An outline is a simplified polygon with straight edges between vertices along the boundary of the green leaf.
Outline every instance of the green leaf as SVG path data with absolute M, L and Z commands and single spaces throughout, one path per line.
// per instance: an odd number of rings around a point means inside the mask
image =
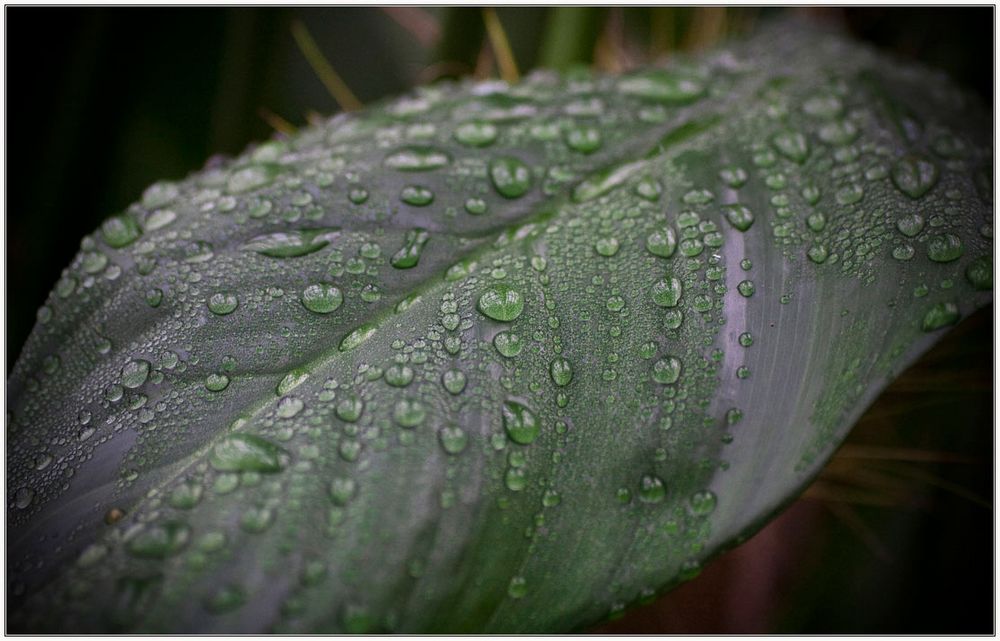
M 159 184 L 112 223 L 87 238 L 47 301 L 8 383 L 8 556 L 11 630 L 94 632 L 532 632 L 573 630 L 601 620 L 696 575 L 708 557 L 747 538 L 809 483 L 880 389 L 961 317 L 992 301 L 992 155 L 985 112 L 945 79 L 796 23 L 779 23 L 753 39 L 667 69 L 645 70 L 626 77 L 533 75 L 514 88 L 498 83 L 438 85 L 260 146 L 175 184 Z

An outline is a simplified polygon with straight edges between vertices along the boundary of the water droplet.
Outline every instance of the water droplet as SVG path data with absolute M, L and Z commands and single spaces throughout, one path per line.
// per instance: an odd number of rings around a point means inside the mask
M 153 558 L 162 559 L 177 553 L 186 546 L 190 539 L 191 533 L 190 527 L 182 522 L 169 521 L 162 524 L 148 526 L 129 540 L 126 546 L 127 551 L 133 556 L 143 558 Z
M 129 362 L 124 366 L 121 372 L 121 385 L 130 389 L 135 389 L 142 385 L 147 379 L 149 375 L 151 364 L 147 361 L 138 359 Z
M 237 296 L 230 292 L 219 292 L 212 295 L 209 299 L 207 304 L 210 311 L 217 315 L 226 315 L 232 313 L 238 306 L 239 302 Z
M 686 104 L 699 98 L 707 91 L 703 82 L 692 76 L 671 71 L 658 69 L 641 72 L 621 79 L 618 83 L 618 90 L 629 95 L 666 104 Z
M 286 396 L 279 401 L 275 412 L 278 418 L 291 418 L 297 415 L 304 407 L 304 402 L 296 396 Z
M 417 185 L 404 186 L 400 194 L 401 201 L 409 205 L 420 207 L 426 206 L 432 203 L 434 199 L 434 195 L 432 191 L 425 187 Z
M 251 471 L 267 473 L 280 472 L 283 468 L 284 451 L 269 441 L 251 434 L 238 433 L 229 435 L 214 447 L 210 460 L 212 467 L 220 471 Z
M 439 440 L 443 448 L 448 454 L 455 455 L 461 453 L 466 447 L 468 442 L 468 438 L 465 432 L 459 427 L 454 425 L 442 427 L 439 433 Z
M 592 127 L 573 127 L 566 131 L 565 138 L 566 144 L 573 150 L 581 153 L 588 154 L 598 150 L 602 145 L 602 137 L 599 129 Z
M 472 215 L 481 215 L 486 213 L 488 208 L 486 201 L 482 198 L 474 197 L 466 200 L 464 205 L 466 212 Z
M 673 228 L 668 225 L 663 228 L 652 232 L 647 236 L 646 243 L 646 249 L 652 254 L 659 257 L 668 258 L 672 256 L 677 246 L 676 234 Z
M 902 244 L 894 247 L 891 254 L 894 259 L 902 261 L 910 260 L 915 254 L 915 249 L 910 244 Z
M 674 276 L 670 276 L 655 282 L 651 289 L 651 296 L 654 303 L 661 307 L 675 307 L 680 301 L 683 291 L 683 285 L 679 278 Z
M 714 511 L 717 503 L 717 499 L 715 494 L 708 490 L 701 490 L 693 494 L 689 499 L 689 503 L 692 514 L 696 516 L 707 516 Z
M 194 508 L 201 500 L 203 493 L 203 487 L 197 483 L 189 482 L 183 482 L 171 492 L 168 501 L 169 505 L 174 508 L 188 510 Z
M 453 369 L 445 371 L 442 375 L 442 384 L 448 392 L 454 395 L 460 394 L 465 388 L 467 382 L 465 374 L 460 370 Z
M 804 135 L 799 132 L 787 130 L 777 133 L 772 137 L 771 142 L 779 153 L 795 163 L 802 164 L 806 160 L 809 154 L 809 147 L 808 142 Z
M 498 352 L 503 356 L 508 358 L 512 358 L 518 355 L 522 351 L 523 344 L 519 336 L 510 332 L 503 331 L 494 336 L 493 343 Z
M 665 385 L 675 383 L 679 378 L 682 368 L 682 364 L 680 360 L 673 356 L 667 356 L 654 363 L 652 370 L 652 377 L 657 383 Z
M 338 309 L 343 302 L 343 296 L 341 290 L 337 287 L 333 285 L 325 283 L 318 283 L 307 286 L 302 292 L 301 299 L 303 306 L 310 311 L 320 314 L 325 314 L 330 313 Z
M 263 187 L 269 184 L 276 178 L 280 171 L 280 166 L 273 164 L 259 164 L 245 167 L 234 171 L 227 180 L 226 190 L 230 193 L 242 193 Z
M 208 598 L 204 602 L 204 606 L 207 611 L 213 614 L 220 614 L 238 609 L 246 602 L 246 595 L 241 587 L 233 585 L 227 585 L 217 590 Z
M 272 233 L 256 236 L 242 246 L 243 250 L 255 252 L 270 257 L 278 258 L 301 257 L 315 252 L 327 246 L 339 232 L 330 228 L 311 229 Z
M 420 228 L 416 228 L 407 232 L 405 237 L 403 246 L 394 254 L 390 260 L 390 264 L 395 268 L 400 269 L 408 269 L 414 267 L 418 264 L 422 252 L 430 237 L 426 230 Z
M 420 401 L 413 399 L 402 399 L 396 402 L 393 413 L 393 417 L 397 424 L 405 428 L 412 428 L 422 424 L 426 417 L 427 412 L 424 406 Z
M 349 351 L 356 348 L 377 333 L 377 327 L 373 324 L 363 324 L 344 337 L 339 346 L 339 350 L 343 352 Z
M 496 126 L 490 123 L 481 121 L 470 121 L 458 126 L 454 132 L 454 136 L 457 141 L 467 146 L 480 147 L 488 146 L 494 142 L 498 135 L 498 130 Z
M 516 290 L 505 284 L 499 283 L 492 286 L 483 293 L 478 300 L 478 310 L 491 319 L 503 322 L 509 322 L 515 320 L 523 311 L 524 303 L 522 295 Z
M 525 578 L 519 576 L 515 576 L 510 580 L 507 591 L 509 596 L 514 599 L 520 599 L 527 595 L 527 583 Z
M 736 229 L 742 232 L 747 231 L 752 225 L 755 219 L 753 214 L 746 206 L 737 204 L 728 205 L 723 208 L 724 214 L 728 222 Z
M 510 439 L 516 443 L 523 445 L 531 444 L 540 435 L 540 427 L 537 419 L 530 409 L 518 402 L 509 399 L 502 404 L 502 414 L 503 426 Z
M 745 297 L 751 297 L 755 292 L 755 286 L 753 282 L 749 280 L 743 280 L 737 285 L 737 289 L 740 294 Z
M 925 314 L 922 320 L 921 326 L 924 332 L 928 332 L 952 325 L 958 322 L 960 316 L 958 308 L 956 304 L 952 302 L 943 302 L 932 306 Z
M 19 509 L 25 509 L 31 505 L 36 494 L 35 490 L 27 487 L 21 487 L 15 493 L 15 506 Z
M 923 230 L 925 223 L 923 216 L 915 213 L 901 217 L 896 224 L 898 230 L 904 235 L 908 237 L 915 237 Z
M 414 172 L 434 170 L 447 165 L 451 162 L 451 157 L 445 152 L 428 146 L 409 146 L 400 149 L 388 155 L 383 162 L 384 166 L 400 171 Z
M 330 483 L 328 493 L 331 501 L 338 506 L 344 506 L 348 504 L 355 495 L 357 491 L 357 484 L 353 479 L 346 477 L 332 479 Z
M 521 197 L 530 190 L 532 181 L 530 169 L 521 161 L 512 157 L 500 157 L 492 160 L 489 165 L 489 176 L 496 191 L 502 196 L 509 199 Z
M 725 184 L 731 188 L 736 189 L 740 187 L 746 183 L 749 177 L 748 172 L 741 167 L 731 167 L 723 168 L 719 173 L 719 177 Z
M 812 263 L 820 264 L 824 263 L 828 257 L 828 251 L 825 245 L 813 245 L 807 252 L 807 256 Z
M 662 502 L 666 495 L 666 488 L 663 482 L 658 476 L 647 474 L 642 477 L 640 482 L 639 497 L 640 501 L 651 504 Z
M 987 291 L 993 289 L 993 263 L 989 255 L 983 255 L 973 260 L 967 267 L 965 273 L 967 279 L 977 291 Z
M 573 369 L 569 360 L 563 357 L 557 357 L 551 361 L 549 370 L 552 381 L 558 386 L 562 387 L 568 385 L 571 381 L 573 377 Z
M 891 176 L 893 182 L 899 190 L 911 198 L 916 199 L 920 198 L 934 186 L 938 179 L 938 170 L 936 165 L 928 159 L 912 156 L 906 156 L 898 161 L 893 167 Z
M 597 240 L 594 246 L 597 253 L 602 256 L 607 257 L 614 256 L 618 251 L 620 247 L 619 241 L 613 237 L 602 237 Z
M 114 248 L 122 248 L 134 242 L 141 234 L 139 227 L 135 220 L 130 216 L 126 214 L 106 219 L 101 227 L 102 236 L 107 244 Z
M 384 374 L 385 379 L 388 384 L 397 387 L 404 387 L 410 384 L 414 377 L 414 372 L 412 368 L 406 365 L 397 363 L 389 367 Z
M 751 332 L 745 332 L 741 333 L 738 339 L 739 344 L 744 347 L 750 347 L 753 343 L 753 338 Z
M 939 262 L 950 262 L 956 260 L 962 256 L 964 252 L 964 246 L 961 239 L 957 236 L 949 233 L 936 236 L 930 239 L 927 244 L 927 255 L 932 261 Z
M 206 389 L 212 392 L 219 392 L 225 390 L 230 383 L 230 378 L 224 374 L 213 373 L 207 376 L 204 384 Z
M 336 408 L 336 415 L 343 421 L 351 423 L 356 422 L 362 414 L 364 409 L 364 403 L 362 399 L 354 395 L 349 395 L 338 401 Z

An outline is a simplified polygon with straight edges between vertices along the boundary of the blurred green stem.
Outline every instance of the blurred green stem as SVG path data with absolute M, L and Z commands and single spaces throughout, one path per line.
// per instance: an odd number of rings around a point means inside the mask
M 599 33 L 604 12 L 603 9 L 591 7 L 564 7 L 551 8 L 542 42 L 539 66 L 563 71 L 574 65 L 591 63 L 595 43 Z

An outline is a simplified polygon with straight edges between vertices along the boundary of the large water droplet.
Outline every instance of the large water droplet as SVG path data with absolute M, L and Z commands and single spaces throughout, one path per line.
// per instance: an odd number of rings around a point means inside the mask
M 891 177 L 898 189 L 911 198 L 915 199 L 919 198 L 929 191 L 936 183 L 938 179 L 938 170 L 936 165 L 928 159 L 912 156 L 908 156 L 899 160 L 893 167 Z
M 421 256 L 423 250 L 430 237 L 427 231 L 421 228 L 417 228 L 407 232 L 405 237 L 403 246 L 394 254 L 390 260 L 390 264 L 397 269 L 408 269 L 417 265 Z
M 320 314 L 325 314 L 330 313 L 338 309 L 343 302 L 343 295 L 340 289 L 332 284 L 322 283 L 308 285 L 302 292 L 301 299 L 303 306 L 310 311 Z
M 556 385 L 561 387 L 569 384 L 573 377 L 573 369 L 569 360 L 564 357 L 557 357 L 550 362 L 550 374 L 551 378 Z
M 278 258 L 298 257 L 310 254 L 326 246 L 338 234 L 337 230 L 329 228 L 278 232 L 256 236 L 242 246 L 244 250 L 253 251 L 266 256 Z
M 250 471 L 268 473 L 280 472 L 284 466 L 284 451 L 276 445 L 260 437 L 250 434 L 238 433 L 229 435 L 214 447 L 210 460 L 212 467 L 220 471 Z
M 478 300 L 478 308 L 481 313 L 492 319 L 503 322 L 509 322 L 515 320 L 523 311 L 524 303 L 522 295 L 516 290 L 505 284 L 500 283 L 492 286 L 483 293 Z
M 502 417 L 505 430 L 511 440 L 519 444 L 525 445 L 532 444 L 540 434 L 540 428 L 537 418 L 527 407 L 520 403 L 509 399 L 502 404 Z
M 492 160 L 489 165 L 489 175 L 493 185 L 498 193 L 504 197 L 511 199 L 521 197 L 530 190 L 532 181 L 530 168 L 521 161 L 512 157 L 500 157 Z

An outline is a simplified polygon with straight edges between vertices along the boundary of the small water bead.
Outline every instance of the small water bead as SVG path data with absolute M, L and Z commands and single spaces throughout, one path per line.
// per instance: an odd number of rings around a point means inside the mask
M 333 285 L 325 283 L 316 283 L 306 287 L 303 291 L 301 297 L 301 301 L 304 307 L 310 311 L 320 314 L 325 314 L 330 313 L 338 309 L 343 302 L 343 295 L 340 289 Z
M 648 235 L 646 239 L 646 249 L 652 254 L 659 257 L 668 258 L 672 256 L 676 250 L 677 244 L 676 232 L 671 226 L 666 226 L 661 229 L 655 230 Z
M 486 213 L 488 208 L 486 201 L 483 198 L 473 197 L 466 200 L 464 205 L 465 211 L 471 215 L 482 215 Z
M 227 375 L 214 373 L 207 376 L 204 383 L 205 388 L 209 391 L 214 392 L 219 392 L 225 390 L 230 383 L 230 379 Z
M 448 165 L 451 161 L 451 157 L 444 151 L 429 146 L 407 146 L 387 155 L 383 162 L 384 166 L 400 171 L 411 172 L 429 171 Z
M 286 419 L 294 417 L 301 412 L 304 407 L 304 403 L 300 398 L 293 396 L 286 396 L 279 401 L 275 412 L 277 417 Z
M 936 183 L 938 179 L 938 169 L 934 163 L 924 158 L 913 156 L 907 156 L 898 160 L 893 167 L 891 176 L 893 182 L 899 190 L 912 199 L 918 199 L 930 190 Z
M 204 490 L 202 485 L 194 482 L 184 482 L 174 489 L 170 494 L 168 500 L 168 504 L 172 507 L 179 509 L 189 510 L 198 505 L 202 498 Z
M 217 315 L 227 315 L 231 313 L 238 307 L 239 303 L 237 296 L 230 292 L 219 292 L 212 295 L 209 299 L 207 305 L 210 311 Z
M 924 229 L 925 223 L 924 217 L 919 214 L 916 213 L 904 216 L 897 220 L 896 227 L 902 234 L 908 237 L 915 237 Z
M 267 440 L 251 434 L 237 433 L 229 435 L 214 447 L 210 459 L 211 466 L 217 470 L 227 472 L 254 472 L 271 473 L 280 472 L 284 467 L 284 452 L 281 448 Z
M 465 374 L 461 370 L 454 369 L 446 370 L 442 375 L 442 384 L 448 392 L 454 395 L 458 395 L 465 389 L 467 382 Z
M 103 270 L 108 265 L 108 257 L 102 253 L 94 251 L 95 252 L 86 252 L 82 257 L 81 267 L 86 274 L 96 274 Z
M 901 261 L 906 261 L 912 259 L 915 254 L 915 250 L 913 246 L 908 244 L 902 244 L 894 247 L 892 250 L 891 254 L 894 259 Z
M 686 238 L 680 242 L 679 247 L 681 254 L 689 258 L 692 258 L 701 254 L 704 249 L 703 243 L 697 238 Z
M 742 420 L 743 415 L 742 411 L 737 408 L 730 408 L 726 413 L 725 419 L 727 426 L 734 426 Z
M 520 599 L 526 596 L 528 588 L 527 587 L 527 582 L 525 578 L 519 576 L 515 576 L 510 580 L 507 592 L 509 597 L 513 599 Z
M 513 358 L 522 352 L 523 344 L 519 336 L 510 332 L 505 331 L 497 333 L 493 340 L 494 346 L 501 355 L 507 358 Z
M 122 248 L 130 244 L 140 237 L 141 232 L 137 223 L 129 214 L 117 216 L 105 220 L 101 227 L 101 232 L 105 242 L 110 246 L 114 248 Z
M 752 225 L 755 219 L 753 213 L 746 206 L 738 204 L 724 206 L 723 211 L 728 222 L 736 229 L 742 232 L 747 231 Z
M 390 260 L 390 264 L 395 268 L 400 269 L 410 269 L 418 264 L 424 248 L 430 238 L 429 233 L 425 230 L 421 228 L 415 228 L 407 232 L 404 238 L 402 247 L 394 254 Z
M 818 233 L 823 231 L 826 226 L 826 217 L 822 212 L 817 212 L 809 215 L 806 220 L 808 228 L 812 231 Z
M 369 197 L 369 193 L 365 188 L 355 187 L 350 190 L 348 194 L 348 198 L 353 204 L 358 205 L 365 203 Z
M 728 186 L 733 189 L 737 189 L 744 185 L 750 177 L 748 173 L 744 168 L 734 166 L 723 168 L 719 173 L 720 179 Z
M 126 542 L 126 549 L 130 555 L 141 558 L 164 559 L 181 551 L 189 542 L 191 535 L 191 527 L 181 522 L 169 521 L 162 524 L 148 526 Z
M 715 494 L 708 490 L 701 490 L 693 494 L 689 499 L 690 512 L 695 516 L 708 516 L 714 511 L 717 503 L 717 499 Z
M 337 403 L 335 412 L 338 418 L 346 422 L 351 423 L 358 421 L 362 414 L 364 409 L 364 401 L 359 397 L 355 395 L 349 395 L 344 397 Z
M 530 190 L 532 182 L 530 169 L 521 160 L 511 157 L 499 157 L 490 161 L 488 170 L 491 181 L 498 194 L 508 199 L 519 198 Z
M 349 477 L 340 477 L 332 480 L 329 485 L 328 490 L 328 495 L 331 501 L 336 505 L 341 507 L 345 506 L 353 499 L 357 492 L 357 484 L 355 480 Z
M 656 179 L 645 177 L 636 184 L 635 193 L 640 197 L 651 202 L 658 200 L 661 196 L 663 191 L 662 184 Z
M 809 154 L 809 147 L 808 142 L 805 136 L 799 132 L 788 130 L 777 133 L 772 137 L 771 141 L 777 151 L 782 155 L 796 163 L 800 164 L 804 163 Z
M 142 206 L 148 209 L 156 209 L 168 204 L 178 197 L 180 192 L 179 188 L 176 184 L 168 182 L 157 182 L 147 188 L 142 195 Z
M 535 441 L 540 433 L 540 426 L 535 414 L 524 405 L 516 401 L 510 400 L 504 402 L 501 409 L 503 425 L 508 437 L 517 444 L 528 445 Z
M 602 137 L 599 129 L 592 127 L 574 127 L 567 130 L 565 134 L 565 141 L 568 147 L 573 150 L 585 154 L 589 154 L 598 150 L 602 145 Z
M 955 324 L 959 319 L 960 315 L 957 305 L 952 302 L 943 302 L 933 306 L 927 311 L 922 319 L 921 324 L 923 331 L 928 332 L 932 331 Z
M 683 285 L 679 278 L 674 276 L 670 276 L 655 282 L 651 289 L 651 297 L 655 305 L 662 307 L 675 307 L 679 302 L 683 293 Z
M 602 256 L 607 257 L 614 256 L 618 251 L 620 247 L 619 241 L 613 237 L 604 237 L 597 240 L 594 246 L 597 253 Z
M 956 260 L 962 256 L 964 252 L 964 246 L 961 239 L 957 236 L 949 233 L 936 236 L 930 239 L 927 244 L 927 255 L 932 261 L 939 262 L 950 262 Z
M 434 199 L 434 193 L 427 187 L 416 185 L 409 185 L 404 187 L 400 193 L 400 200 L 406 204 L 418 207 L 423 207 L 431 204 Z
M 615 312 L 619 312 L 624 309 L 626 304 L 624 298 L 617 295 L 615 295 L 608 298 L 606 302 L 606 308 L 610 311 Z
M 689 205 L 702 205 L 707 204 L 713 201 L 715 197 L 713 193 L 706 189 L 694 189 L 685 193 L 682 198 L 682 202 Z
M 750 371 L 748 367 L 744 366 L 741 366 L 737 368 L 736 374 L 739 379 L 745 379 L 749 377 Z
M 498 128 L 492 123 L 481 121 L 471 121 L 462 124 L 457 127 L 454 133 L 455 139 L 462 144 L 474 147 L 483 147 L 492 144 L 498 136 L 499 132 Z
M 552 381 L 558 386 L 562 387 L 567 385 L 572 381 L 573 375 L 573 369 L 569 360 L 564 357 L 557 357 L 551 361 L 549 369 Z
M 825 262 L 829 255 L 828 250 L 825 245 L 813 245 L 807 252 L 807 256 L 809 260 L 816 264 L 821 264 Z
M 398 425 L 405 428 L 413 428 L 418 426 L 423 423 L 427 415 L 426 409 L 421 401 L 414 399 L 401 399 L 395 404 L 393 412 L 393 418 Z
M 639 491 L 639 500 L 644 503 L 651 504 L 659 503 L 663 501 L 666 495 L 666 488 L 664 482 L 657 476 L 650 474 L 646 474 L 641 477 Z M 619 497 L 621 500 L 621 494 L 619 490 Z
M 149 375 L 151 366 L 147 360 L 137 359 L 128 362 L 121 370 L 121 385 L 129 389 L 134 389 L 139 387 L 146 382 Z
M 737 285 L 737 289 L 740 294 L 745 297 L 751 297 L 755 292 L 755 286 L 753 282 L 749 280 L 743 280 Z
M 445 452 L 452 455 L 460 454 L 467 447 L 468 441 L 468 437 L 465 431 L 461 428 L 455 425 L 442 427 L 438 434 L 440 443 Z
M 280 166 L 273 164 L 267 163 L 247 166 L 233 172 L 229 177 L 226 184 L 226 190 L 233 195 L 258 189 L 267 185 L 274 181 L 280 171 Z
M 664 325 L 666 328 L 671 330 L 679 328 L 682 324 L 683 320 L 683 313 L 680 309 L 674 308 L 672 309 L 668 309 L 664 315 Z
M 384 377 L 388 384 L 395 387 L 404 387 L 410 384 L 414 377 L 414 372 L 412 368 L 406 365 L 397 363 L 385 370 Z
M 837 120 L 824 124 L 818 129 L 817 134 L 820 140 L 825 143 L 835 146 L 841 146 L 851 144 L 860 134 L 860 130 L 851 122 L 847 120 Z
M 850 184 L 839 189 L 834 196 L 837 203 L 844 206 L 854 204 L 862 200 L 864 193 L 863 187 L 859 184 Z
M 503 322 L 510 322 L 516 319 L 522 313 L 524 305 L 523 297 L 519 292 L 508 285 L 499 283 L 490 287 L 479 297 L 477 307 L 480 312 L 491 319 Z
M 16 509 L 27 509 L 32 503 L 36 494 L 34 489 L 26 487 L 21 487 L 15 493 L 14 501 Z
M 676 383 L 680 376 L 682 368 L 682 363 L 676 356 L 667 356 L 654 363 L 652 370 L 652 376 L 654 381 L 660 384 L 665 385 Z
M 640 72 L 623 78 L 618 81 L 618 90 L 623 93 L 644 99 L 670 105 L 677 105 L 689 103 L 701 97 L 707 90 L 706 85 L 699 79 L 691 75 L 663 69 L 657 69 Z
M 965 275 L 969 283 L 978 291 L 987 291 L 993 289 L 993 262 L 989 255 L 983 255 L 970 262 L 965 271 Z

